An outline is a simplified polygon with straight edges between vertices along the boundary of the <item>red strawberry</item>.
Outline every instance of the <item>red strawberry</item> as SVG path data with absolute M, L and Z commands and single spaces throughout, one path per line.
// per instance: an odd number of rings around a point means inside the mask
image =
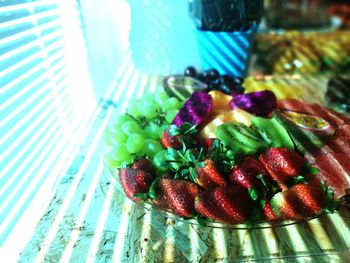
M 169 128 L 165 130 L 164 131 L 162 135 L 161 141 L 164 148 L 168 148 L 170 147 L 174 149 L 181 149 L 182 147 L 182 143 L 178 140 L 179 136 L 172 136 L 169 131 Z
M 299 203 L 297 198 L 287 190 L 286 191 L 280 192 L 274 195 L 270 201 L 271 207 L 273 211 L 278 217 L 282 219 L 287 219 L 300 220 L 304 217 L 300 214 L 299 210 L 299 206 L 298 208 Z
M 265 202 L 264 200 L 264 204 L 262 208 L 262 213 L 263 217 L 265 220 L 270 222 L 279 220 L 278 216 L 276 215 L 272 209 L 270 202 L 266 200 Z
M 158 203 L 162 206 L 166 206 L 170 209 L 175 213 L 183 217 L 192 217 L 194 214 L 194 198 L 201 190 L 197 185 L 191 182 L 182 180 L 170 179 L 162 178 L 159 183 L 160 189 L 158 196 Z
M 248 157 L 243 158 L 243 160 L 239 162 L 229 174 L 229 180 L 233 183 L 241 186 L 249 191 L 249 193 L 255 201 L 261 193 L 262 187 L 256 176 L 261 175 L 267 178 L 268 174 L 263 165 L 257 160 L 253 158 L 248 156 Z
M 290 150 L 286 148 L 270 148 L 260 155 L 259 159 L 274 180 L 279 183 L 282 189 L 286 189 L 285 183 L 290 179 L 299 175 L 300 172 L 306 162 L 304 158 L 294 151 Z
M 248 218 L 248 214 L 251 209 L 253 202 L 247 193 L 246 190 L 238 186 L 227 186 L 223 187 L 219 187 L 199 193 L 195 201 L 195 208 L 199 214 L 212 219 L 225 223 L 231 224 L 235 224 L 243 222 Z
M 211 148 L 213 144 L 215 139 L 213 138 L 196 138 L 195 141 L 196 139 L 197 147 L 199 148 L 203 148 L 206 152 L 210 151 Z
M 150 160 L 147 159 L 142 157 L 142 158 L 137 159 L 131 166 L 131 168 L 136 169 L 140 169 L 148 172 L 152 174 L 155 174 L 156 172 L 155 168 Z
M 204 188 L 209 189 L 220 186 L 224 186 L 228 185 L 226 181 L 218 170 L 213 160 L 211 159 L 207 159 L 203 161 L 204 165 L 205 166 L 196 168 L 197 175 L 196 182 Z
M 142 193 L 146 193 L 148 192 L 152 182 L 154 180 L 154 176 L 146 171 L 138 169 L 128 168 L 124 168 L 119 171 L 119 178 L 125 193 L 127 197 L 136 202 L 139 202 L 143 200 L 134 196 L 136 194 Z
M 293 186 L 288 190 L 291 192 L 297 197 L 301 205 L 301 211 L 302 215 L 307 217 L 319 214 L 325 206 L 326 204 L 326 196 L 322 188 L 317 186 L 313 186 L 305 184 L 298 184 Z
M 293 186 L 288 190 L 279 193 L 274 196 L 271 200 L 271 206 L 276 215 L 284 219 L 293 219 L 298 220 L 319 214 L 326 205 L 326 197 L 321 187 L 314 186 L 305 184 L 298 184 Z

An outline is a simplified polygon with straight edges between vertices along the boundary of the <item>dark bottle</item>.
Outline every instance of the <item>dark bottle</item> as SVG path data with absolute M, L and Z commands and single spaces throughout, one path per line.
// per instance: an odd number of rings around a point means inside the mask
M 263 14 L 263 0 L 189 0 L 189 4 L 190 14 L 198 29 L 206 31 L 223 32 L 246 31 L 254 25 L 259 23 Z

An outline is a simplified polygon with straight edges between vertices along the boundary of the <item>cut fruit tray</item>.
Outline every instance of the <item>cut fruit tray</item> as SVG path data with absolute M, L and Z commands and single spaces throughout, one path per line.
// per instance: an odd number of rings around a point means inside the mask
M 285 226 L 296 224 L 310 220 L 316 218 L 320 216 L 319 211 L 318 213 L 314 212 L 313 215 L 315 215 L 310 217 L 304 215 L 303 219 L 299 220 L 280 220 L 272 222 L 263 221 L 257 220 L 259 221 L 254 221 L 254 223 L 250 223 L 251 220 L 249 220 L 248 223 L 232 224 L 228 224 L 217 222 L 211 219 L 198 218 L 196 215 L 193 219 L 193 217 L 190 219 L 184 219 L 184 218 L 177 215 L 173 212 L 169 210 L 165 210 L 160 208 L 160 207 L 155 205 L 153 202 L 147 201 L 144 201 L 140 202 L 134 202 L 138 205 L 148 210 L 155 211 L 160 215 L 166 218 L 168 218 L 172 219 L 176 221 L 180 221 L 195 225 L 199 225 L 201 226 L 213 228 L 232 229 L 260 229 Z M 196 90 L 200 89 L 202 88 L 194 87 L 193 89 L 193 86 L 197 86 L 192 83 L 184 82 L 179 83 L 175 82 L 176 78 L 175 79 L 167 78 L 169 79 L 165 79 L 165 89 L 170 97 L 171 98 L 177 97 L 177 98 L 181 99 L 186 100 L 185 98 L 192 94 Z M 115 186 L 118 191 L 124 195 L 125 195 L 122 185 L 119 179 L 119 172 L 118 168 L 111 168 L 111 166 L 107 164 L 106 165 L 106 173 L 110 178 L 110 180 L 113 186 Z M 286 108 L 284 108 L 282 104 L 278 106 L 282 106 L 283 107 L 278 109 L 299 111 L 297 109 L 297 108 L 304 107 L 306 104 L 303 102 L 299 102 L 296 100 L 286 100 L 285 103 Z M 311 110 L 311 112 L 307 112 L 308 114 L 314 114 L 314 111 L 316 108 L 319 109 L 322 107 L 315 104 L 308 104 L 308 106 L 306 106 L 305 110 Z M 251 79 L 245 82 L 245 83 L 248 88 L 248 92 L 255 88 L 256 86 L 254 82 Z M 266 84 L 262 85 L 260 81 L 259 85 L 257 85 L 258 89 L 259 92 L 255 92 L 260 94 L 259 91 L 262 87 L 265 90 L 273 90 L 275 93 L 275 90 Z M 251 151 L 250 147 L 248 147 L 250 151 L 243 154 L 252 155 L 253 155 L 262 150 L 264 150 L 265 145 L 260 149 L 256 151 L 258 152 L 251 152 Z M 280 92 L 279 95 L 276 95 L 278 99 L 284 99 Z M 296 134 L 297 137 L 293 138 L 294 143 L 296 143 L 294 139 L 298 139 L 300 134 Z M 178 85 L 185 87 L 185 89 L 179 90 Z M 143 194 L 150 194 L 144 192 L 149 190 L 145 190 L 138 193 Z M 305 121 L 307 118 L 309 122 L 310 120 L 310 116 L 312 115 L 308 115 L 308 117 L 305 117 Z M 269 144 L 269 147 L 283 147 L 281 146 L 270 146 L 275 144 Z M 253 116 L 249 114 L 248 113 L 249 117 L 248 119 L 252 120 Z M 282 141 L 278 142 L 283 144 L 281 145 L 285 145 L 286 142 L 282 140 Z M 299 152 L 303 152 L 303 149 L 300 149 L 297 145 L 296 147 L 298 148 Z M 327 133 L 331 134 L 334 134 L 334 130 L 332 130 Z M 318 121 L 314 121 L 318 118 L 313 118 L 315 120 L 311 121 L 311 123 L 315 123 Z M 315 140 L 315 145 L 320 144 L 320 141 L 317 140 L 317 143 Z M 330 124 L 328 119 L 323 123 Z M 337 116 L 333 116 L 336 120 L 340 119 Z M 281 115 L 280 118 L 284 119 L 286 117 Z M 167 119 L 167 123 L 171 123 L 171 122 L 172 121 Z M 128 196 L 128 193 L 127 196 L 131 197 L 136 195 L 130 195 L 130 192 Z M 219 104 L 214 102 L 213 105 L 221 105 Z M 248 130 L 243 129 L 245 133 L 245 135 Z M 225 142 L 225 144 L 230 146 L 232 148 L 230 144 Z M 213 94 L 210 95 L 214 98 L 216 96 Z M 240 96 L 234 95 L 236 99 Z M 173 170 L 172 172 L 176 172 L 176 174 L 178 170 Z M 297 97 L 301 96 L 303 95 L 298 94 Z M 268 113 L 264 114 L 262 115 L 267 116 Z M 125 184 L 123 180 L 123 186 L 125 187 Z M 221 95 L 223 96 L 230 97 L 227 95 Z M 328 135 L 323 134 L 321 137 L 325 135 L 327 137 Z M 315 146 L 313 144 L 314 142 L 313 141 L 311 146 Z M 175 126 L 179 127 L 182 125 L 177 125 Z M 135 150 L 131 148 L 131 152 Z M 150 198 L 151 195 L 150 195 L 146 198 Z M 288 107 L 293 107 L 291 108 L 293 109 L 289 109 Z M 277 111 L 277 118 L 278 116 L 278 112 L 280 111 Z M 209 126 L 210 122 L 208 125 L 208 123 L 205 125 Z M 252 124 L 248 125 L 246 123 L 245 125 L 249 126 Z M 348 119 L 346 123 L 350 122 L 349 121 Z M 222 141 L 224 140 L 220 138 L 221 142 Z M 339 192 L 335 193 L 340 195 Z M 322 125 L 322 122 L 318 123 Z M 256 131 L 252 130 L 254 132 L 259 131 L 257 130 Z M 277 134 L 273 135 L 277 137 Z M 287 146 L 282 146 L 285 147 L 290 148 Z M 175 181 L 177 177 L 175 175 Z M 193 182 L 196 182 L 191 179 L 192 178 L 190 178 Z M 128 190 L 125 190 L 126 194 Z M 219 101 L 222 102 L 221 98 Z M 171 118 L 171 119 L 176 120 L 176 117 L 175 119 Z M 167 148 L 164 144 L 162 145 Z M 189 85 L 184 85 L 187 83 Z M 167 125 L 168 128 L 170 124 Z M 209 138 L 213 138 L 211 137 L 206 137 Z M 246 150 L 242 148 L 243 149 L 242 151 Z M 301 171 L 299 170 L 298 174 Z M 293 108 L 294 107 L 296 107 L 296 109 Z M 254 197 L 252 197 L 255 201 Z M 257 129 L 255 126 L 254 128 Z M 108 161 L 104 162 L 107 163 Z M 199 184 L 198 182 L 195 183 Z M 279 89 L 279 87 L 276 88 Z M 315 93 L 312 94 L 315 95 Z M 270 109 L 269 112 L 271 112 Z M 252 136 L 252 134 L 249 135 Z M 238 147 L 237 144 L 236 147 Z M 300 93 L 302 92 L 301 90 Z M 243 94 L 246 95 L 248 94 Z M 256 120 L 256 115 L 255 118 Z M 223 135 L 222 138 L 224 137 Z M 151 138 L 154 139 L 156 138 Z M 294 145 L 293 148 L 294 150 Z M 156 178 L 152 179 L 153 180 Z M 222 221 L 225 222 L 227 221 Z

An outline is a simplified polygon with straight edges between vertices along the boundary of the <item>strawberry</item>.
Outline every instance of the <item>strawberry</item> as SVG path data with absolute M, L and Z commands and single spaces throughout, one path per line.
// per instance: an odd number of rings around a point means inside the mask
M 248 218 L 248 214 L 251 209 L 253 202 L 249 196 L 244 188 L 237 186 L 225 186 L 223 187 L 219 187 L 199 193 L 195 200 L 195 208 L 197 212 L 203 216 L 225 223 L 234 224 L 244 222 Z
M 229 175 L 229 180 L 234 184 L 239 185 L 246 189 L 247 189 L 253 200 L 257 199 L 260 194 L 261 197 L 262 191 L 262 187 L 257 177 L 259 174 L 267 178 L 268 174 L 263 165 L 257 160 L 252 157 L 247 156 L 243 158 L 232 170 Z
M 196 138 L 196 143 L 198 148 L 202 148 L 207 152 L 209 152 L 211 149 L 213 145 L 215 139 L 213 138 Z
M 326 196 L 321 187 L 314 186 L 305 184 L 298 184 L 293 186 L 289 189 L 285 191 L 279 193 L 274 196 L 271 200 L 271 206 L 276 215 L 284 219 L 290 219 L 299 220 L 303 218 L 313 216 L 319 214 L 323 209 L 326 205 Z
M 290 150 L 286 148 L 270 148 L 260 155 L 259 159 L 274 180 L 280 185 L 283 190 L 288 188 L 284 185 L 292 178 L 298 176 L 303 167 L 306 162 L 304 158 L 294 151 Z
M 167 148 L 180 149 L 181 149 L 182 145 L 180 141 L 179 140 L 179 136 L 172 136 L 169 131 L 169 128 L 165 130 L 164 131 L 162 135 L 161 140 L 163 147 L 167 149 Z
M 180 216 L 188 218 L 189 217 L 193 217 L 195 209 L 194 208 L 194 197 L 202 190 L 197 185 L 191 182 L 183 180 L 171 179 L 166 178 L 162 178 L 159 183 L 159 188 L 158 197 L 155 202 L 162 207 L 166 207 L 172 210 L 176 214 Z
M 208 158 L 203 161 L 203 166 L 201 167 L 196 168 L 197 175 L 196 180 L 197 183 L 201 186 L 206 189 L 209 189 L 220 186 L 226 186 L 227 182 L 226 181 L 218 170 L 213 160 Z
M 320 213 L 325 206 L 326 204 L 326 196 L 322 188 L 321 187 L 313 186 L 305 184 L 298 184 L 293 186 L 288 190 L 291 192 L 296 196 L 301 204 L 301 212 L 305 217 L 316 215 Z
M 139 169 L 128 168 L 124 168 L 119 171 L 119 178 L 125 193 L 127 197 L 136 202 L 140 202 L 143 200 L 142 199 L 135 196 L 137 194 L 146 193 L 148 192 L 152 182 L 154 179 L 154 175 L 146 171 Z
M 282 192 L 280 192 L 274 195 L 270 201 L 271 207 L 273 211 L 278 217 L 278 218 L 285 219 L 300 220 L 304 217 L 300 214 L 298 205 L 299 205 L 298 199 L 288 190 Z
M 186 145 L 192 145 L 194 142 L 192 136 L 197 133 L 197 126 L 189 123 L 184 123 L 180 126 L 172 125 L 167 129 L 163 132 L 161 140 L 162 143 L 165 148 L 181 149 L 183 143 Z
M 272 209 L 270 202 L 266 200 L 263 201 L 262 210 L 262 215 L 265 220 L 269 222 L 275 221 L 279 220 L 279 217 L 276 215 Z
M 152 174 L 155 174 L 156 172 L 155 168 L 150 160 L 147 159 L 143 157 L 142 157 L 138 159 L 131 165 L 131 168 L 135 169 L 139 169 L 143 170 Z

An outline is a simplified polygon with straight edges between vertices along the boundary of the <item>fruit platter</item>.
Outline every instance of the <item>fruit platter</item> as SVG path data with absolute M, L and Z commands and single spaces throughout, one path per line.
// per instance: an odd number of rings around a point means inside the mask
M 105 158 L 105 163 L 112 175 L 112 183 L 131 200 L 145 208 L 158 212 L 167 217 L 203 226 L 226 228 L 261 228 L 291 224 L 317 217 L 324 213 L 332 213 L 345 203 L 350 190 L 350 167 L 347 154 L 350 150 L 350 118 L 316 103 L 310 103 L 296 99 L 277 99 L 274 93 L 269 90 L 247 92 L 244 87 L 244 79 L 227 75 L 221 75 L 214 69 L 198 73 L 192 66 L 185 70 L 184 75 L 171 76 L 164 79 L 164 89 L 131 101 L 125 113 L 118 115 L 107 130 L 105 138 L 108 149 Z

